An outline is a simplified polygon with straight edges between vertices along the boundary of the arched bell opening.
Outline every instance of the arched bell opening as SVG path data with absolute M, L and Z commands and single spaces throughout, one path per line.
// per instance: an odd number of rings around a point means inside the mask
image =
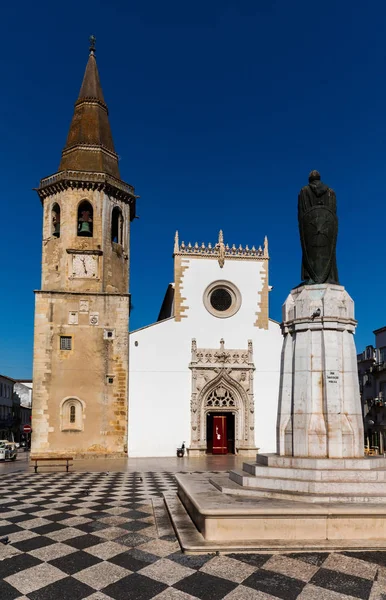
M 59 204 L 55 203 L 52 207 L 51 215 L 52 217 L 52 222 L 51 233 L 53 237 L 59 238 L 60 236 L 60 208 Z
M 112 211 L 111 237 L 111 241 L 118 244 L 123 245 L 123 227 L 124 221 L 121 209 L 118 207 L 114 207 Z
M 83 237 L 93 237 L 93 207 L 88 201 L 84 201 L 79 204 L 78 210 L 78 224 L 77 235 Z

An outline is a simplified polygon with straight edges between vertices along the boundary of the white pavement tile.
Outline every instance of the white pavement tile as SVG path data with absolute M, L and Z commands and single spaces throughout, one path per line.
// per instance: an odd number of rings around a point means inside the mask
M 110 585 L 131 574 L 131 571 L 109 562 L 102 562 L 85 569 L 73 575 L 74 579 L 75 578 L 96 590 L 100 590 Z
M 224 600 L 280 600 L 280 598 L 265 593 L 261 591 L 255 590 L 245 586 L 240 585 L 222 599 Z M 318 600 L 322 600 L 321 596 Z
M 40 560 L 45 561 L 49 561 L 68 555 L 77 551 L 77 549 L 70 546 L 66 544 L 60 543 L 50 545 L 27 552 L 31 555 Z
M 42 563 L 34 567 L 32 567 L 5 578 L 4 580 L 18 590 L 23 594 L 27 595 L 32 592 L 57 581 L 67 576 L 65 573 L 53 566 L 46 563 Z
M 128 534 L 128 531 L 125 529 L 117 527 L 107 527 L 106 529 L 98 530 L 97 530 L 92 534 L 103 539 L 109 540 L 113 540 L 119 537 L 121 537 Z
M 160 560 L 145 567 L 137 572 L 143 575 L 166 584 L 170 586 L 173 585 L 182 579 L 194 574 L 196 571 L 187 567 L 185 567 L 173 561 L 166 559 L 160 559 Z
M 226 579 L 239 584 L 256 571 L 256 568 L 243 562 L 224 556 L 218 556 L 210 560 L 201 567 L 200 571 L 204 572 L 208 574 Z
M 163 557 L 178 551 L 180 547 L 177 541 L 173 542 L 157 539 L 155 539 L 138 546 L 137 545 L 137 549 L 145 551 L 158 556 Z
M 279 555 L 273 555 L 262 567 L 263 569 L 271 571 L 300 580 L 307 583 L 319 569 L 319 567 L 299 560 L 293 559 L 287 556 Z
M 124 545 L 111 541 L 102 543 L 84 549 L 84 551 L 103 560 L 107 560 L 121 553 L 128 551 L 128 547 Z
M 368 579 L 373 580 L 378 570 L 378 565 L 355 558 L 336 553 L 329 555 L 323 564 L 323 568 L 326 568 L 344 573 Z

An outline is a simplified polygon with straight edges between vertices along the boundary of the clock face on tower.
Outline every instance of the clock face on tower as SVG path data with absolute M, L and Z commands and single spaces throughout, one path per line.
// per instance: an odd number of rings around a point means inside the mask
M 98 256 L 89 254 L 74 254 L 72 260 L 72 276 L 78 278 L 96 278 L 98 275 Z

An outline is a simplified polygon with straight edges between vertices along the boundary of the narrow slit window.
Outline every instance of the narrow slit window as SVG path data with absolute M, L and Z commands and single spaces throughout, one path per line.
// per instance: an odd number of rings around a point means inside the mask
M 70 423 L 75 423 L 76 419 L 76 407 L 73 405 L 71 405 L 70 408 Z
M 52 208 L 52 236 L 58 238 L 60 237 L 60 206 L 56 203 L 55 203 Z
M 111 239 L 112 242 L 117 243 L 123 245 L 123 216 L 121 211 L 119 207 L 114 207 L 112 213 Z

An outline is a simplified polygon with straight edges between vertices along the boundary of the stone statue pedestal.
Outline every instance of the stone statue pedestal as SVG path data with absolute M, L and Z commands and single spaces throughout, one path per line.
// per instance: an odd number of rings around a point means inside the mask
M 256 456 L 256 462 L 243 464 L 243 469 L 210 478 L 204 474 L 177 475 L 178 497 L 165 499 L 182 547 L 186 552 L 223 551 L 244 551 L 377 549 L 384 547 L 386 536 L 386 459 L 382 457 L 364 457 L 363 425 L 357 372 L 356 353 L 353 335 L 356 326 L 353 301 L 342 286 L 333 284 L 299 286 L 292 290 L 283 307 L 283 343 L 277 427 L 277 454 Z
M 282 356 L 277 429 L 277 453 L 282 456 L 332 458 L 362 458 L 364 453 L 363 424 L 357 370 L 356 351 L 353 336 L 356 326 L 353 301 L 343 286 L 331 284 L 301 286 L 292 290 L 283 307 L 283 317 L 282 330 L 284 338 Z

